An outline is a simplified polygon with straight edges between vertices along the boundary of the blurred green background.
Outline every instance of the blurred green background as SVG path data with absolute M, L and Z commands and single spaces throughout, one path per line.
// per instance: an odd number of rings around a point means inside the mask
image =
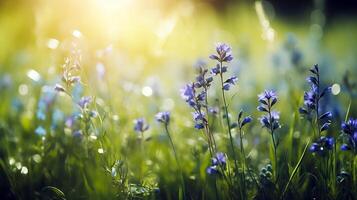
M 335 122 L 328 135 L 337 136 L 350 100 L 351 104 L 350 116 L 356 116 L 356 93 L 349 93 L 345 80 L 355 80 L 357 73 L 357 5 L 353 0 L 334 1 L 330 0 L 300 1 L 245 1 L 195 0 L 191 1 L 143 0 L 1 0 L 0 5 L 0 101 L 1 158 L 14 191 L 20 198 L 35 197 L 44 186 L 50 185 L 58 187 L 71 199 L 112 199 L 116 189 L 108 186 L 112 178 L 103 175 L 103 166 L 121 158 L 126 161 L 131 182 L 143 185 L 159 187 L 162 191 L 161 198 L 176 199 L 179 180 L 173 156 L 161 126 L 154 122 L 153 116 L 159 111 L 168 110 L 172 112 L 171 130 L 184 168 L 185 177 L 194 194 L 203 199 L 209 192 L 201 194 L 201 189 L 207 187 L 205 172 L 209 158 L 204 148 L 204 141 L 199 132 L 193 129 L 191 111 L 180 97 L 179 90 L 187 83 L 194 80 L 197 63 L 204 62 L 210 69 L 215 63 L 207 58 L 213 53 L 216 42 L 226 42 L 232 46 L 234 60 L 229 66 L 230 73 L 239 77 L 239 85 L 229 93 L 229 104 L 233 116 L 242 108 L 255 119 L 246 140 L 247 152 L 256 171 L 267 163 L 268 145 L 269 137 L 262 129 L 257 119 L 260 115 L 256 110 L 258 94 L 266 88 L 274 89 L 280 94 L 277 109 L 281 111 L 282 137 L 289 141 L 283 145 L 286 149 L 296 144 L 296 149 L 288 151 L 285 159 L 295 164 L 298 158 L 294 153 L 300 154 L 311 131 L 300 119 L 296 109 L 303 104 L 303 91 L 308 89 L 305 79 L 309 68 L 317 62 L 321 68 L 323 85 L 336 85 L 325 106 L 334 112 Z M 104 115 L 105 122 L 93 132 L 93 141 L 100 140 L 91 144 L 91 159 L 83 158 L 80 152 L 82 147 L 72 140 L 64 126 L 64 116 L 59 120 L 58 127 L 52 127 L 55 113 L 59 110 L 65 117 L 70 116 L 75 109 L 66 95 L 58 95 L 55 103 L 49 108 L 45 123 L 36 118 L 38 103 L 44 93 L 61 81 L 61 68 L 66 56 L 70 55 L 74 43 L 81 51 L 83 88 L 78 89 L 82 95 L 96 96 L 95 104 L 99 113 Z M 146 117 L 151 125 L 145 145 L 145 153 L 140 151 L 133 128 L 133 120 L 139 117 Z M 229 149 L 226 145 L 227 138 L 222 129 L 217 129 L 217 139 L 224 151 Z M 33 133 L 40 124 L 50 133 L 46 141 Z M 219 97 L 218 90 L 209 93 L 213 105 Z M 23 166 L 27 166 L 28 171 L 23 173 Z M 104 149 L 104 158 L 98 149 Z M 104 131 L 107 138 L 100 138 Z M 45 144 L 48 139 L 48 152 Z

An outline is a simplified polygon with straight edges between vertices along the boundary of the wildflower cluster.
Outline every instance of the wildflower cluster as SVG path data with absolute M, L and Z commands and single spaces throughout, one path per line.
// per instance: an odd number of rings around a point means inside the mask
M 320 112 L 320 102 L 321 98 L 325 96 L 325 95 L 331 91 L 330 87 L 327 87 L 321 90 L 319 68 L 317 64 L 309 71 L 313 74 L 307 78 L 308 83 L 310 83 L 310 90 L 304 94 L 304 107 L 299 108 L 299 112 L 303 115 L 313 124 L 313 116 L 315 116 L 315 123 L 317 127 L 318 135 L 319 139 L 310 146 L 310 152 L 318 152 L 318 155 L 325 155 L 325 151 L 331 150 L 334 144 L 334 138 L 330 137 L 321 136 L 321 133 L 328 130 L 331 124 L 332 113 L 328 111 L 322 114 Z
M 330 92 L 331 88 L 327 87 L 322 90 L 321 91 L 320 81 L 319 68 L 317 64 L 312 68 L 311 67 L 310 72 L 313 74 L 307 78 L 308 83 L 310 83 L 310 90 L 304 94 L 304 107 L 299 108 L 299 112 L 303 115 L 305 115 L 310 121 L 313 119 L 313 115 L 315 115 L 316 123 L 317 123 L 319 136 L 320 136 L 321 132 L 328 130 L 329 127 L 331 123 L 332 114 L 331 112 L 327 112 L 322 114 L 319 112 L 320 99 Z
M 197 94 L 196 88 L 199 83 L 195 84 L 188 84 L 182 89 L 181 90 L 181 94 L 182 98 L 186 100 L 186 101 L 194 110 L 193 114 L 193 118 L 195 122 L 195 128 L 198 129 L 203 129 L 207 123 L 207 120 L 204 112 L 202 108 L 205 107 L 206 92 L 202 91 Z
M 216 47 L 216 53 L 218 54 L 213 54 L 208 58 L 210 58 L 217 61 L 218 62 L 216 66 L 211 69 L 211 74 L 215 76 L 220 75 L 223 80 L 223 75 L 223 74 L 227 72 L 227 66 L 223 66 L 223 63 L 228 63 L 233 60 L 233 57 L 231 53 L 231 47 L 226 44 L 222 43 L 218 43 Z M 237 83 L 238 79 L 236 76 L 232 76 L 224 81 L 222 80 L 222 89 L 226 91 L 230 90 L 231 86 L 235 85 Z
M 258 110 L 259 111 L 267 113 L 260 118 L 260 121 L 263 127 L 267 128 L 270 132 L 273 135 L 273 131 L 279 128 L 280 128 L 279 117 L 280 119 L 279 112 L 272 110 L 272 108 L 277 102 L 277 96 L 275 92 L 271 90 L 267 90 L 262 93 L 258 95 L 258 100 L 260 104 L 257 108 Z
M 277 103 L 278 99 L 276 94 L 274 91 L 270 90 L 265 90 L 264 92 L 258 95 L 258 102 L 261 104 L 257 107 L 258 111 L 260 111 L 267 114 L 263 115 L 260 119 L 260 124 L 261 122 L 262 126 L 268 129 L 270 133 L 272 139 L 274 155 L 274 161 L 275 177 L 277 181 L 278 175 L 278 170 L 277 149 L 278 143 L 276 140 L 275 130 L 281 127 L 279 121 L 280 117 L 278 112 L 273 110 L 273 106 Z

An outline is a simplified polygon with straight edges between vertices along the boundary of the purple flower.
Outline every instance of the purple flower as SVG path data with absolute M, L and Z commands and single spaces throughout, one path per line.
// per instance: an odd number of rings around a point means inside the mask
M 77 130 L 72 133 L 73 137 L 81 139 L 83 135 L 81 130 Z
M 218 174 L 219 171 L 217 170 L 217 166 L 209 166 L 209 168 L 208 166 L 206 170 L 207 174 L 211 175 Z
M 265 90 L 264 92 L 258 95 L 258 100 L 260 104 L 257 108 L 259 111 L 267 113 L 267 114 L 262 116 L 260 119 L 260 123 L 261 123 L 263 127 L 265 127 L 271 131 L 273 131 L 278 128 L 280 128 L 279 119 L 280 119 L 279 112 L 275 111 L 272 110 L 272 108 L 275 104 L 276 103 L 278 98 L 276 93 L 274 91 L 270 90 Z
M 227 163 L 227 159 L 225 154 L 221 152 L 217 152 L 215 156 L 211 159 L 211 166 L 209 166 L 206 170 L 207 173 L 211 175 L 215 174 L 219 174 L 219 169 L 223 168 L 223 169 L 225 168 Z
M 195 95 L 195 93 L 194 89 L 193 84 L 186 84 L 188 85 L 184 85 L 186 86 L 180 90 L 181 94 L 181 96 L 184 100 L 188 101 L 194 99 Z
M 134 121 L 135 126 L 134 124 L 134 130 L 137 132 L 142 132 L 140 133 L 147 131 L 149 129 L 149 125 L 147 124 L 145 119 L 143 118 L 139 118 Z
M 155 115 L 156 120 L 159 122 L 163 123 L 167 125 L 169 123 L 170 119 L 170 112 L 166 111 L 162 112 L 160 112 Z
M 214 114 L 212 115 L 217 115 L 219 111 L 219 108 L 217 107 L 209 107 L 208 109 L 209 113 Z
M 334 146 L 334 138 L 332 137 L 326 136 L 328 137 L 322 136 L 315 142 L 313 143 L 312 144 L 309 149 L 310 152 L 314 153 L 318 153 L 318 155 L 322 156 L 326 155 L 327 151 L 332 150 Z
M 223 89 L 227 91 L 231 88 L 232 85 L 235 85 L 238 80 L 239 79 L 235 76 L 233 76 L 229 78 L 223 83 Z
M 72 128 L 75 122 L 75 116 L 71 115 L 73 116 L 71 116 L 67 118 L 66 118 L 65 122 L 65 126 L 69 128 Z
M 277 100 L 277 96 L 275 92 L 272 90 L 265 90 L 264 92 L 258 95 L 258 101 L 264 104 L 265 103 L 269 100 L 273 101 L 272 102 Z M 267 105 L 266 103 L 265 105 Z
M 231 85 L 227 83 L 226 83 L 224 84 L 223 85 L 223 89 L 227 91 L 230 89 Z
M 197 129 L 203 129 L 204 127 L 203 123 L 195 123 L 194 127 Z
M 218 64 L 217 63 L 216 67 L 212 68 L 211 70 L 211 74 L 216 75 L 220 74 L 220 65 Z
M 193 126 L 197 129 L 203 129 L 204 127 L 204 125 L 207 121 L 205 117 L 205 113 L 203 112 L 199 112 L 197 111 L 192 113 L 194 121 L 195 121 L 195 126 Z
M 247 124 L 251 122 L 252 121 L 252 117 L 248 116 L 249 117 L 245 117 L 242 121 L 240 127 L 242 127 Z
M 341 150 L 346 150 L 355 149 L 356 153 L 357 151 L 357 119 L 351 118 L 346 122 L 343 122 L 341 125 L 342 132 L 346 135 L 341 135 L 348 139 L 341 146 Z
M 87 107 L 89 103 L 90 104 L 92 101 L 92 97 L 88 96 L 85 96 L 83 97 L 79 100 L 78 105 L 83 109 Z
M 344 133 L 352 136 L 353 134 L 357 132 L 357 119 L 350 118 L 347 122 L 343 122 L 341 125 L 342 130 Z
M 346 144 L 342 144 L 340 148 L 342 151 L 346 151 L 351 150 L 351 147 L 350 146 Z
M 193 115 L 193 119 L 196 121 L 200 120 L 204 120 L 205 118 L 205 113 L 203 112 L 193 112 L 192 115 Z
M 233 56 L 231 54 L 231 47 L 228 45 L 224 43 L 218 43 L 216 46 L 216 53 L 218 54 L 212 54 L 209 58 L 216 60 L 220 62 L 229 62 L 233 60 Z
M 307 81 L 310 85 L 310 90 L 304 93 L 304 107 L 299 108 L 299 110 L 300 114 L 304 115 L 310 121 L 312 120 L 315 115 L 318 119 L 317 123 L 321 126 L 319 132 L 325 131 L 329 128 L 332 116 L 331 112 L 326 112 L 320 116 L 316 116 L 319 112 L 319 103 L 320 99 L 324 96 L 331 90 L 330 87 L 326 87 L 325 89 L 321 90 L 320 85 L 320 78 L 318 65 L 316 64 L 310 70 L 311 74 L 312 75 L 307 78 Z
M 180 90 L 181 94 L 181 97 L 186 101 L 188 105 L 194 108 L 198 106 L 198 102 L 196 102 L 195 96 L 196 90 L 195 92 L 194 84 L 186 84 L 188 85 L 184 85 L 186 86 Z
M 312 86 L 310 91 L 304 93 L 304 105 L 310 110 L 315 110 L 316 108 L 316 104 L 318 95 L 317 88 L 314 84 L 313 86 Z
M 215 156 L 215 157 L 212 158 L 212 165 L 220 165 L 225 166 L 226 164 L 226 156 L 225 154 L 221 152 L 217 152 Z
M 229 78 L 224 82 L 227 83 L 228 83 L 232 85 L 235 85 L 238 80 L 239 79 L 235 76 L 233 76 Z

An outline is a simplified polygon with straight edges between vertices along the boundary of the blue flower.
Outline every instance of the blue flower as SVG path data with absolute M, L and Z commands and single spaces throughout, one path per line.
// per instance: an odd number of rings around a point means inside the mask
M 195 95 L 195 93 L 194 89 L 193 84 L 188 84 L 184 86 L 185 87 L 180 90 L 181 94 L 181 96 L 184 100 L 188 101 L 194 99 Z
M 223 83 L 223 89 L 227 91 L 229 90 L 232 85 L 235 85 L 238 80 L 239 79 L 235 76 L 233 76 L 229 78 Z
M 166 111 L 162 112 L 160 112 L 155 115 L 156 120 L 159 122 L 163 123 L 167 125 L 169 123 L 170 119 L 170 112 Z
M 226 164 L 226 156 L 225 154 L 221 152 L 217 152 L 215 156 L 215 157 L 212 158 L 212 165 L 220 165 L 225 166 Z
M 277 96 L 275 92 L 272 90 L 265 90 L 264 92 L 258 95 L 258 98 L 259 102 L 263 103 L 263 104 L 267 102 L 267 100 L 275 101 L 277 100 Z M 266 103 L 265 105 L 267 105 Z
M 203 112 L 193 112 L 192 115 L 193 115 L 193 119 L 196 121 L 200 120 L 204 120 L 205 118 L 205 113 Z
M 149 125 L 147 124 L 145 119 L 143 118 L 139 118 L 134 121 L 135 126 L 134 124 L 134 130 L 137 132 L 142 132 L 140 133 L 147 131 L 149 129 Z
M 92 97 L 88 96 L 85 96 L 83 97 L 79 100 L 78 105 L 83 109 L 85 109 L 92 101 Z
M 209 113 L 214 114 L 212 115 L 217 115 L 219 111 L 219 108 L 217 107 L 209 107 L 208 109 Z
M 326 155 L 326 154 L 328 151 L 333 149 L 334 145 L 334 138 L 332 137 L 326 136 L 328 137 L 322 136 L 315 142 L 313 143 L 312 144 L 309 149 L 310 152 L 314 153 L 318 153 L 318 155 L 322 156 Z
M 227 163 L 227 159 L 225 154 L 221 152 L 217 152 L 215 156 L 211 159 L 211 164 L 208 168 L 207 166 L 206 172 L 211 175 L 215 174 L 219 174 L 219 169 L 222 168 L 224 169 L 225 168 Z
M 188 85 L 184 85 L 186 86 L 180 90 L 181 94 L 181 96 L 188 104 L 190 106 L 194 108 L 198 106 L 198 101 L 197 103 L 195 97 L 195 93 L 196 93 L 194 88 L 194 84 L 186 84 Z
M 229 62 L 233 60 L 233 56 L 231 54 L 231 47 L 228 45 L 224 43 L 218 43 L 216 46 L 216 50 L 217 54 L 212 54 L 209 58 L 216 60 L 220 62 Z
M 261 123 L 263 127 L 265 127 L 270 130 L 273 131 L 278 128 L 280 128 L 279 118 L 280 120 L 279 112 L 272 110 L 272 108 L 278 100 L 277 94 L 274 91 L 270 90 L 265 90 L 264 92 L 258 95 L 258 100 L 260 104 L 257 108 L 259 112 L 260 111 L 268 114 L 262 116 L 260 119 L 260 123 Z
M 38 126 L 35 130 L 35 133 L 40 136 L 42 136 L 46 135 L 46 131 L 42 126 Z
M 222 69 L 218 63 L 216 66 L 217 67 L 212 68 L 211 70 L 211 74 L 216 75 L 220 74 L 222 72 L 223 73 L 227 72 L 227 66 L 222 66 Z
M 355 149 L 356 153 L 357 151 L 357 119 L 351 118 L 346 122 L 343 122 L 341 125 L 342 132 L 346 135 L 344 135 L 347 139 L 343 145 L 342 143 L 341 150 L 345 151 L 346 150 Z
M 252 121 L 252 117 L 248 116 L 249 117 L 245 117 L 242 121 L 240 126 L 242 127 L 247 124 L 251 122 Z
M 352 136 L 356 131 L 357 133 L 357 119 L 350 118 L 347 122 L 343 122 L 341 125 L 342 130 L 344 133 Z
M 340 148 L 341 148 L 342 152 L 343 151 L 351 150 L 350 146 L 346 144 L 342 144 Z
M 73 115 L 71 116 L 66 118 L 65 122 L 65 126 L 69 128 L 72 128 L 74 124 L 76 119 L 75 115 Z
M 217 170 L 217 166 L 209 166 L 209 168 L 208 166 L 206 170 L 207 174 L 212 175 L 218 174 L 220 172 Z
M 195 123 L 194 127 L 197 129 L 203 129 L 204 128 L 204 124 L 202 123 Z

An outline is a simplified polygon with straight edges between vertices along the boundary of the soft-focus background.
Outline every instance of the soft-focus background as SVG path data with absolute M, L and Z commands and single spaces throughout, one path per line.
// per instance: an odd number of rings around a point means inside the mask
M 181 98 L 179 90 L 187 83 L 194 80 L 195 67 L 203 62 L 210 68 L 215 64 L 207 57 L 214 52 L 216 42 L 225 42 L 231 45 L 234 59 L 229 65 L 229 72 L 239 77 L 238 86 L 228 93 L 231 112 L 234 116 L 242 108 L 256 119 L 245 142 L 251 159 L 257 170 L 266 163 L 268 146 L 261 146 L 270 139 L 258 123 L 257 94 L 267 88 L 276 90 L 280 98 L 277 107 L 281 112 L 282 134 L 290 134 L 297 140 L 309 138 L 308 128 L 299 119 L 297 110 L 303 101 L 303 91 L 308 89 L 305 79 L 311 66 L 318 63 L 322 72 L 323 85 L 333 85 L 332 94 L 326 101 L 326 108 L 333 111 L 335 118 L 330 135 L 337 136 L 341 122 L 344 118 L 350 101 L 351 105 L 349 116 L 356 116 L 356 90 L 351 92 L 347 83 L 355 82 L 357 73 L 357 2 L 350 0 L 319 0 L 302 2 L 297 0 L 285 1 L 184 0 L 180 1 L 160 0 L 1 0 L 0 5 L 0 114 L 1 162 L 18 197 L 38 197 L 42 188 L 49 185 L 61 189 L 69 199 L 92 198 L 112 198 L 113 188 L 107 186 L 111 179 L 104 175 L 101 153 L 107 154 L 108 160 L 125 159 L 133 183 L 160 188 L 162 198 L 175 198 L 179 178 L 175 176 L 174 159 L 163 130 L 153 117 L 158 111 L 167 110 L 172 112 L 171 129 L 189 185 L 197 192 L 204 183 L 205 171 L 209 158 L 206 154 L 202 159 L 203 165 L 197 165 L 196 154 L 202 153 L 203 138 L 193 127 L 191 111 Z M 93 144 L 94 152 L 89 165 L 71 156 L 77 152 L 75 144 L 63 137 L 67 132 L 63 125 L 65 120 L 75 109 L 67 95 L 56 95 L 56 101 L 46 113 L 46 121 L 39 119 L 40 100 L 61 80 L 61 67 L 74 44 L 81 50 L 82 87 L 78 86 L 80 95 L 95 96 L 99 113 L 105 113 L 103 129 L 97 129 L 92 134 L 95 141 L 104 131 L 109 139 Z M 133 130 L 133 120 L 139 117 L 145 117 L 151 126 L 147 134 L 146 155 L 141 154 L 135 141 L 136 135 Z M 34 133 L 40 125 L 55 141 L 48 151 L 44 147 L 45 140 Z M 220 97 L 218 91 L 209 92 L 211 102 Z M 297 143 L 297 152 L 301 152 L 304 142 Z M 225 134 L 216 133 L 218 138 L 227 139 Z M 222 144 L 222 151 L 228 148 Z M 295 120 L 298 125 L 290 125 Z

